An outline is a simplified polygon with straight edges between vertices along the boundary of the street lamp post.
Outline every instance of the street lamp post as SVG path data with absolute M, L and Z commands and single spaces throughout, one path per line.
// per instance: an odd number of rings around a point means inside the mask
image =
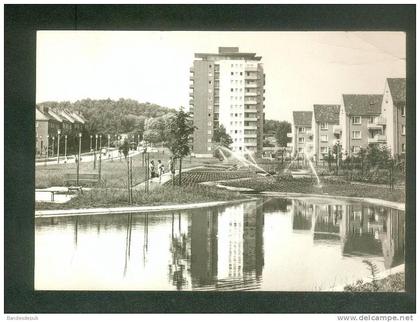
M 52 150 L 51 157 L 54 157 L 55 145 L 55 136 L 53 136 L 52 139 L 53 139 Z
M 39 136 L 40 142 L 40 146 L 39 144 L 40 150 L 39 149 L 40 152 L 40 159 L 42 157 L 43 143 L 42 136 Z
M 47 158 L 49 158 L 49 150 L 50 152 L 49 147 L 49 133 L 47 136 Z
M 57 164 L 59 164 L 59 159 L 60 143 L 60 137 L 61 131 L 59 128 L 57 131 L 58 144 L 57 142 L 58 146 L 57 144 Z
M 92 141 L 93 137 L 94 136 L 90 135 L 90 151 L 92 151 Z
M 82 133 L 79 133 L 79 148 L 78 152 L 77 169 L 77 187 L 79 184 L 79 174 L 80 168 L 81 152 L 81 143 Z
M 65 161 L 67 161 L 67 135 L 65 135 Z
M 100 134 L 99 137 L 99 145 L 100 147 L 99 149 L 101 152 L 102 148 L 102 134 Z
M 108 141 L 108 145 L 107 143 L 108 149 L 109 151 L 110 147 L 110 135 L 109 133 L 107 137 Z
M 94 169 L 96 169 L 96 156 L 97 144 L 97 140 L 98 136 L 99 135 L 95 134 L 95 142 L 94 157 Z

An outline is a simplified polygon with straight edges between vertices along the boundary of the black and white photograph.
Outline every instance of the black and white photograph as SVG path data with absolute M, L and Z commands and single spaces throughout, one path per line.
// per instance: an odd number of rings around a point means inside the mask
M 326 296 L 327 312 L 352 312 L 351 299 L 367 299 L 371 305 L 374 296 L 384 296 L 378 304 L 360 308 L 361 312 L 399 312 L 413 312 L 412 299 L 404 295 L 415 296 L 415 165 L 415 78 L 412 36 L 403 28 L 388 27 L 362 28 L 356 22 L 337 28 L 326 26 L 266 28 L 263 15 L 245 28 L 228 28 L 222 23 L 211 29 L 199 5 L 185 15 L 203 17 L 203 26 L 188 25 L 187 29 L 158 24 L 162 21 L 185 21 L 173 14 L 190 8 L 145 7 L 137 6 L 128 17 L 135 20 L 136 12 L 147 21 L 158 21 L 146 27 L 123 28 L 124 23 L 94 24 L 95 8 L 104 8 L 104 17 L 112 17 L 122 6 L 73 6 L 75 27 L 42 27 L 50 19 L 67 21 L 59 5 L 34 29 L 30 37 L 19 40 L 31 44 L 33 55 L 28 58 L 16 51 L 8 55 L 32 67 L 33 101 L 20 93 L 15 73 L 4 73 L 17 99 L 4 103 L 9 110 L 22 103 L 20 112 L 7 121 L 6 185 L 10 209 L 33 205 L 33 212 L 13 218 L 14 211 L 5 216 L 6 256 L 15 256 L 14 264 L 5 268 L 5 280 L 11 288 L 7 275 L 26 266 L 32 283 L 20 283 L 39 299 L 31 304 L 44 312 L 71 313 L 65 296 L 80 296 L 71 303 L 83 302 L 80 313 L 101 313 L 94 303 L 110 306 L 121 296 L 159 296 L 150 312 L 177 312 L 176 304 L 187 305 L 187 299 L 196 299 L 201 312 L 269 312 L 269 301 L 276 302 L 272 312 L 288 312 L 287 304 L 309 303 L 311 296 Z M 235 300 L 256 298 L 255 308 L 226 310 L 206 302 L 205 297 L 218 297 L 232 307 Z M 9 22 L 18 31 L 24 6 L 11 6 Z M 144 313 L 134 298 L 124 304 L 138 313 Z M 13 146 L 25 126 L 32 135 Z M 317 313 L 314 305 L 289 311 Z M 245 21 L 255 7 L 242 6 Z M 282 7 L 274 7 L 273 20 L 281 16 Z M 19 287 L 13 286 L 13 301 L 19 297 Z M 61 302 L 46 303 L 56 293 Z M 19 37 L 6 38 L 6 48 Z M 367 6 L 362 19 L 375 8 Z M 25 124 L 18 121 L 26 112 Z M 182 308 L 182 312 L 199 312 Z
M 404 291 L 406 105 L 405 34 L 400 32 L 207 32 L 39 31 L 37 35 L 37 73 L 35 199 L 35 290 L 84 290 L 323 291 Z

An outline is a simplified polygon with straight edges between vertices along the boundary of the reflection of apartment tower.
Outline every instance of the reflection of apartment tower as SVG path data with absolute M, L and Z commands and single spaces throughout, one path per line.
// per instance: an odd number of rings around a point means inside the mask
M 262 152 L 264 113 L 264 91 L 265 77 L 260 57 L 253 53 L 240 53 L 238 47 L 219 47 L 219 53 L 196 53 L 190 78 L 193 83 L 189 86 L 192 90 L 190 103 L 194 118 L 194 124 L 197 128 L 193 136 L 193 151 L 196 156 L 212 155 L 214 148 L 212 144 L 213 130 L 220 125 L 224 126 L 227 132 L 233 139 L 232 150 L 242 154 L 246 149 L 252 152 Z
M 405 153 L 406 149 L 406 141 L 405 137 L 406 133 L 406 78 L 387 78 L 385 88 L 384 97 L 382 103 L 382 115 L 386 124 L 385 129 L 385 134 L 387 143 L 391 150 L 392 155 Z
M 293 149 L 293 155 L 298 155 L 299 157 L 303 157 L 305 153 L 311 155 L 314 153 L 313 148 L 312 118 L 312 111 L 294 111 L 293 114 L 292 137 Z
M 341 104 L 340 119 L 340 124 L 342 127 L 342 149 L 350 155 L 357 154 L 360 150 L 360 148 L 366 148 L 370 144 L 382 144 L 386 143 L 386 138 L 384 134 L 383 128 L 385 124 L 385 120 L 381 115 L 381 107 L 383 95 L 342 95 L 343 103 Z
M 193 286 L 202 286 L 212 284 L 217 276 L 217 260 L 218 256 L 217 243 L 218 215 L 217 211 L 213 210 L 203 211 L 201 210 L 192 212 L 191 219 L 191 273 Z
M 263 252 L 263 228 L 264 222 L 261 201 L 256 202 L 252 202 L 228 208 L 219 214 L 218 225 L 218 256 L 217 275 L 219 280 L 229 279 L 252 280 L 261 276 L 264 263 Z
M 310 232 L 312 228 L 312 224 L 313 206 L 305 202 L 298 200 L 293 200 L 292 203 L 293 207 L 292 205 L 293 212 L 292 210 L 293 218 L 293 230 L 296 231 L 306 231 Z
M 315 147 L 315 153 L 317 160 L 325 159 L 328 155 L 329 150 L 334 145 L 339 142 L 341 132 L 339 128 L 339 121 L 340 105 L 327 105 L 314 105 L 314 111 L 313 124 Z
M 229 207 L 219 214 L 218 225 L 218 258 L 217 273 L 218 279 L 225 279 L 242 277 L 243 253 L 243 239 L 244 217 L 244 205 L 242 204 L 233 207 Z
M 254 276 L 258 277 L 261 276 L 264 262 L 263 253 L 263 214 L 261 205 L 262 201 L 258 201 L 255 208 L 255 203 L 249 203 L 244 205 L 244 217 L 243 240 L 243 270 L 244 276 Z

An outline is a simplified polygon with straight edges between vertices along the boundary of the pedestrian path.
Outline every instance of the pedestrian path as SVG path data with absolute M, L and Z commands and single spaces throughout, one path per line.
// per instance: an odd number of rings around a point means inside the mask
M 161 177 L 153 178 L 149 179 L 149 190 L 152 190 L 172 180 L 172 176 L 171 172 L 165 172 Z M 135 186 L 133 186 L 133 190 L 144 190 L 145 188 L 146 181 L 143 182 Z M 182 168 L 182 173 L 183 173 L 196 169 L 203 168 L 200 166 L 196 167 L 189 168 L 183 169 Z M 180 173 L 178 169 L 175 173 L 175 176 Z
M 123 159 L 124 155 L 117 150 L 119 149 L 112 149 L 106 155 L 102 154 L 101 162 Z M 35 166 L 57 165 L 57 158 L 53 159 L 50 158 L 45 161 L 39 159 L 35 162 Z M 93 162 L 95 158 L 95 155 L 90 152 L 81 155 L 81 163 L 88 162 Z M 64 156 L 60 156 L 60 164 L 68 163 L 75 163 L 75 158 L 73 154 L 65 159 Z M 141 152 L 137 150 L 129 150 L 129 157 L 131 157 L 140 154 Z M 96 159 L 98 160 L 99 156 L 99 152 L 97 152 Z

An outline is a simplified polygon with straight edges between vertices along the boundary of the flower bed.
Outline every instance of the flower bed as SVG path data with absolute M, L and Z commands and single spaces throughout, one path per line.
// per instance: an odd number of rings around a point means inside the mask
M 256 177 L 257 175 L 253 172 L 240 170 L 236 171 L 215 171 L 213 168 L 211 171 L 200 169 L 197 169 L 182 173 L 181 180 L 182 186 L 186 186 L 195 185 L 202 182 L 218 181 L 227 180 Z M 180 176 L 176 175 L 174 180 L 175 184 L 179 182 L 179 177 Z M 163 185 L 172 185 L 172 181 L 168 181 Z

